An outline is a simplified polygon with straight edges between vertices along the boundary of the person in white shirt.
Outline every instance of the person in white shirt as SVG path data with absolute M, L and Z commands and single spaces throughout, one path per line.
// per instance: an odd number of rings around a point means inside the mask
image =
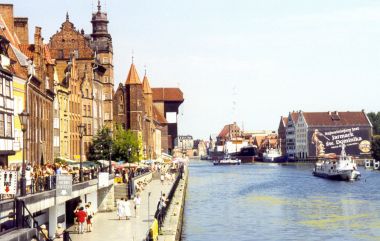
M 139 194 L 137 194 L 134 199 L 133 201 L 134 201 L 135 217 L 139 217 L 139 211 L 141 203 L 141 198 Z

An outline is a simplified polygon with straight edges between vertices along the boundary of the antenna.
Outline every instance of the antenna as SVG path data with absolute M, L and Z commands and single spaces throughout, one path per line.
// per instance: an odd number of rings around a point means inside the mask
M 134 50 L 132 50 L 132 64 L 134 64 Z

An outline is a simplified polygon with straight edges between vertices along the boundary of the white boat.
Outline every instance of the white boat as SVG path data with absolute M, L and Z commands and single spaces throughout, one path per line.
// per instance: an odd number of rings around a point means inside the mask
M 285 159 L 281 154 L 280 150 L 276 148 L 269 148 L 271 149 L 267 149 L 265 153 L 263 153 L 263 162 L 280 162 L 285 161 Z
M 217 160 L 213 161 L 213 165 L 239 165 L 241 164 L 241 160 L 239 159 L 231 159 L 231 157 L 227 156 L 225 158 L 221 160 Z
M 313 171 L 313 175 L 320 177 L 325 178 L 336 180 L 344 180 L 349 181 L 358 179 L 361 175 L 359 171 L 357 170 L 357 166 L 355 162 L 351 156 L 347 156 L 345 151 L 345 147 L 343 144 L 341 154 L 338 160 L 330 159 L 324 159 L 317 162 L 315 166 Z

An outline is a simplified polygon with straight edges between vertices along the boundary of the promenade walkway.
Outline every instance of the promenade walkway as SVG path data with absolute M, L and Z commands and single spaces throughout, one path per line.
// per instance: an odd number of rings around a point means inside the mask
M 69 229 L 72 241 L 115 241 L 119 240 L 128 241 L 140 241 L 146 238 L 147 232 L 153 221 L 158 201 L 162 192 L 168 194 L 173 183 L 166 180 L 163 186 L 159 180 L 153 179 L 145 188 L 141 193 L 142 203 L 140 209 L 140 213 L 138 217 L 134 217 L 134 209 L 132 209 L 132 216 L 130 220 L 119 220 L 117 216 L 116 211 L 104 213 L 97 213 L 94 217 L 93 231 L 88 233 L 80 234 L 74 233 L 74 226 Z M 149 200 L 149 217 L 148 214 L 148 193 L 151 193 Z

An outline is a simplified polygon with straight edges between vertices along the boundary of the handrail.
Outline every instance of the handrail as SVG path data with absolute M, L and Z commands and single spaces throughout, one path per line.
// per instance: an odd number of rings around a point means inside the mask
M 42 230 L 38 223 L 35 219 L 30 211 L 27 207 L 24 201 L 18 199 L 17 201 L 21 202 L 23 209 L 22 208 L 23 212 L 22 214 L 24 223 L 25 225 L 26 223 L 29 228 L 32 228 L 30 224 L 27 221 L 25 214 L 25 210 L 26 210 L 30 218 L 32 219 L 34 228 L 36 228 L 38 232 L 38 233 L 42 234 L 45 240 L 48 241 L 53 241 L 53 240 L 46 236 L 46 235 Z

